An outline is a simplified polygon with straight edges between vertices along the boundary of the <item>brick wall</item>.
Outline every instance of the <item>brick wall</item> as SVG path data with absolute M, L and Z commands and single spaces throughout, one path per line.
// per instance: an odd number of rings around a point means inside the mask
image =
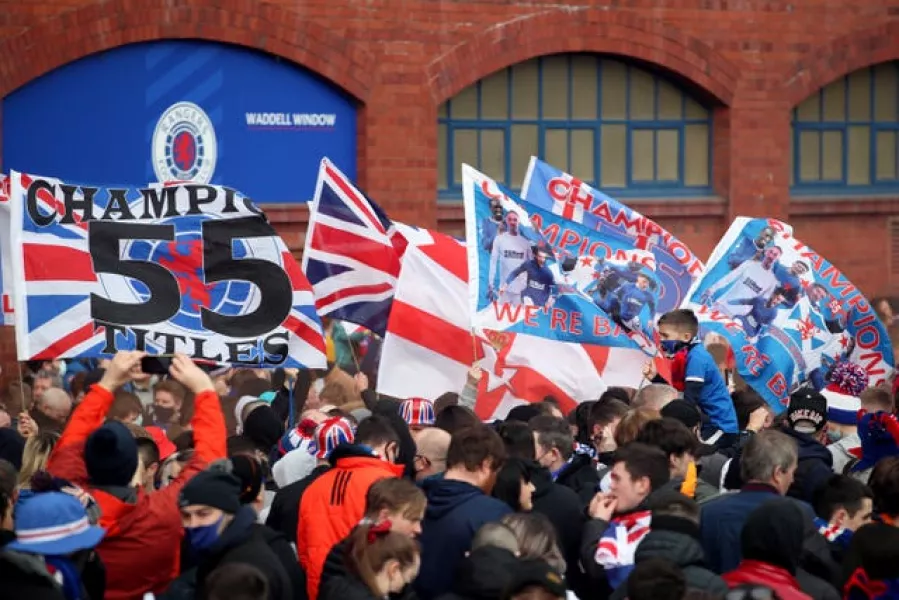
M 523 60 L 548 53 L 582 51 L 612 53 L 658 64 L 716 103 L 713 182 L 720 201 L 635 202 L 639 209 L 668 227 L 701 255 L 707 255 L 734 215 L 769 216 L 793 221 L 799 236 L 834 262 L 869 295 L 899 292 L 899 282 L 888 278 L 888 215 L 899 213 L 899 198 L 803 200 L 789 198 L 789 109 L 815 90 L 856 69 L 899 57 L 899 5 L 879 0 L 612 0 L 599 7 L 595 0 L 559 1 L 469 0 L 465 1 L 403 0 L 261 2 L 257 0 L 66 0 L 19 2 L 0 0 L 0 97 L 43 73 L 91 53 L 133 42 L 167 38 L 196 38 L 234 43 L 271 52 L 317 72 L 355 96 L 362 105 L 359 116 L 359 175 L 362 185 L 394 218 L 426 226 L 440 225 L 448 231 L 460 231 L 460 210 L 436 205 L 436 109 L 442 102 L 489 73 Z M 272 210 L 272 217 L 293 249 L 301 249 L 305 214 L 304 208 Z M 9 333 L 0 334 L 0 353 L 9 350 Z

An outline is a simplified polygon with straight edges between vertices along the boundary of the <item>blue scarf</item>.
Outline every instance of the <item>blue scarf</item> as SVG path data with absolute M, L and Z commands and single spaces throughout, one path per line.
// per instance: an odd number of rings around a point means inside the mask
M 819 532 L 829 542 L 839 545 L 841 548 L 848 549 L 853 535 L 853 531 L 840 527 L 830 525 L 828 522 L 818 517 L 813 520 Z
M 60 556 L 46 556 L 45 561 L 49 567 L 52 567 L 52 571 L 61 575 L 63 592 L 66 600 L 87 600 L 82 591 L 82 587 L 80 574 L 73 563 L 68 558 Z
M 596 451 L 594 447 L 590 445 L 578 442 L 575 445 L 574 453 L 579 454 L 585 454 L 595 459 L 596 457 Z

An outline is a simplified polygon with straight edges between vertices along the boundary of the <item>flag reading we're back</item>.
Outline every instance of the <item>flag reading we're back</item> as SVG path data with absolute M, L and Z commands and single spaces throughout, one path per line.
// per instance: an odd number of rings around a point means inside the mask
M 653 356 L 656 351 L 655 318 L 658 288 L 655 262 L 651 253 L 636 248 L 629 238 L 609 233 L 601 233 L 523 202 L 485 176 L 464 164 L 463 175 L 472 327 L 526 334 L 562 341 L 620 347 L 638 347 Z
M 790 394 L 803 385 L 820 390 L 826 385 L 828 372 L 836 364 L 847 362 L 862 365 L 868 373 L 870 386 L 887 381 L 893 369 L 893 350 L 885 328 L 862 293 L 833 265 L 794 237 L 790 225 L 771 219 L 752 219 L 741 217 L 735 220 L 710 257 L 705 273 L 693 286 L 683 307 L 694 309 L 704 331 L 713 331 L 724 336 L 733 348 L 739 373 L 778 413 L 786 406 Z

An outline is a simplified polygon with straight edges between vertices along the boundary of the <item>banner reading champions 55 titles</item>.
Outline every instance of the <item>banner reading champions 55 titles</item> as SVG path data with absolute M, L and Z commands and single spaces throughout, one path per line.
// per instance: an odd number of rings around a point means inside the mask
M 230 188 L 198 184 L 156 185 L 137 187 L 70 185 L 56 179 L 11 172 L 10 209 L 16 335 L 19 359 L 97 357 L 135 349 L 157 354 L 185 353 L 193 358 L 232 364 L 321 368 L 325 366 L 325 346 L 310 287 L 293 256 L 259 210 L 249 200 Z
M 863 295 L 840 271 L 793 236 L 791 227 L 777 220 L 737 218 L 713 252 L 703 276 L 691 289 L 685 306 L 695 311 L 704 330 L 724 335 L 734 350 L 738 370 L 750 386 L 762 395 L 778 412 L 784 408 L 791 392 L 803 385 L 810 385 L 819 390 L 824 387 L 827 370 L 837 361 L 850 361 L 866 368 L 872 386 L 886 381 L 892 370 L 893 352 L 886 330 Z
M 494 181 L 467 165 L 462 166 L 469 273 L 469 288 L 473 327 L 533 335 L 555 340 L 618 347 L 636 347 L 653 356 L 656 351 L 655 318 L 658 288 L 652 253 L 634 248 L 633 242 L 625 237 L 596 231 L 521 201 Z

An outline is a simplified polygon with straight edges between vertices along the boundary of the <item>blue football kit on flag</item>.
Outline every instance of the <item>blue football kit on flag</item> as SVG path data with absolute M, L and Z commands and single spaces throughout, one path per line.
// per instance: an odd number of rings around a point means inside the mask
M 768 299 L 760 297 L 753 298 L 730 301 L 731 304 L 739 304 L 752 306 L 750 312 L 744 315 L 741 315 L 735 318 L 742 326 L 748 338 L 753 338 L 759 335 L 763 328 L 772 323 L 776 317 L 778 309 L 776 306 L 772 307 L 768 307 Z
M 523 263 L 510 274 L 505 283 L 509 284 L 517 278 L 521 273 L 526 273 L 526 282 L 525 287 L 521 294 L 522 299 L 529 299 L 537 306 L 543 306 L 547 303 L 554 285 L 554 277 L 552 272 L 545 264 L 541 266 L 537 264 L 536 260 L 532 259 Z
M 499 231 L 499 227 L 502 223 L 490 218 L 486 218 L 482 220 L 482 247 L 488 252 L 492 250 L 493 243 Z
M 761 251 L 756 245 L 754 239 L 742 238 L 727 260 L 730 267 L 735 268 L 746 261 L 756 257 Z

